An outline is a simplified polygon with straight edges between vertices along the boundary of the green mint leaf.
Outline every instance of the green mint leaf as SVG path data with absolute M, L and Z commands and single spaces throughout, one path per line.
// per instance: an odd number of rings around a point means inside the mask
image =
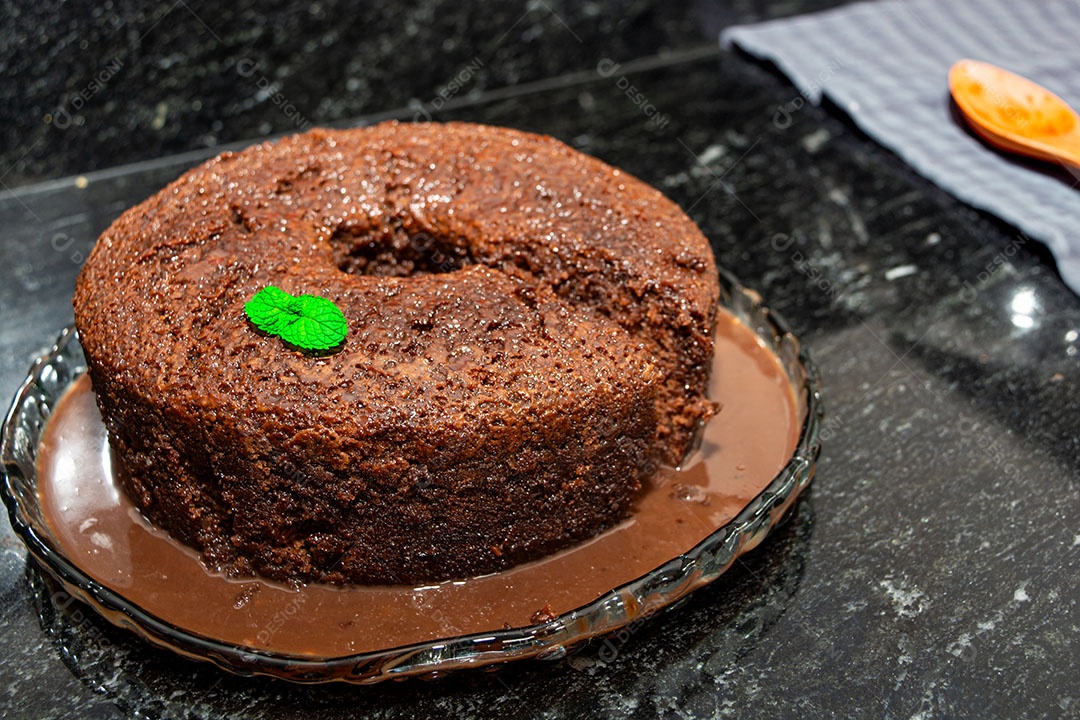
M 244 306 L 246 315 L 257 328 L 274 335 L 295 346 L 309 350 L 324 350 L 334 348 L 342 343 L 348 332 L 346 319 L 340 310 L 329 300 L 309 294 L 294 296 L 274 286 L 268 286 L 254 295 Z
M 268 286 L 260 291 L 250 300 L 245 305 L 245 311 L 248 317 L 256 327 L 270 334 L 279 335 L 284 328 L 298 317 L 299 313 L 296 298 L 274 286 Z
M 344 315 L 331 301 L 321 297 L 306 294 L 298 297 L 299 317 L 280 332 L 281 337 L 288 342 L 307 349 L 327 349 L 337 346 L 345 339 L 347 332 L 347 324 Z

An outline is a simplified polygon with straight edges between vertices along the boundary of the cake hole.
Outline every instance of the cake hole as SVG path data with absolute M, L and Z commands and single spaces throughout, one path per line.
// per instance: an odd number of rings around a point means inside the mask
M 254 221 L 246 215 L 242 208 L 236 204 L 230 205 L 230 219 L 233 224 L 242 229 L 243 233 L 250 234 L 256 230 L 256 225 Z
M 382 234 L 343 228 L 334 232 L 329 241 L 332 248 L 335 263 L 340 270 L 352 274 L 391 277 L 451 273 L 475 262 L 463 242 L 458 242 L 422 233 L 408 233 L 402 228 L 386 231 Z

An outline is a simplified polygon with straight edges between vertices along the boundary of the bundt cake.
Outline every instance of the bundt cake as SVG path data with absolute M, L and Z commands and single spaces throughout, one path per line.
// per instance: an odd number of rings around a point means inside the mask
M 548 137 L 475 124 L 384 124 L 354 130 L 317 130 L 216 157 L 123 214 L 103 233 L 79 276 L 74 301 L 77 328 L 123 486 L 149 519 L 195 549 L 217 570 L 296 582 L 419 583 L 493 572 L 584 540 L 628 515 L 636 490 L 658 463 L 677 464 L 715 407 L 705 396 L 720 289 L 708 241 L 677 206 L 645 183 Z M 333 302 L 348 325 L 343 342 L 322 351 L 299 348 L 250 321 L 244 306 L 267 287 Z

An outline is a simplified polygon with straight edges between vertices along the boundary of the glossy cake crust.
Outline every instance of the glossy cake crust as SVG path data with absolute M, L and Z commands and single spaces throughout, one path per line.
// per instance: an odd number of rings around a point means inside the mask
M 639 485 L 657 462 L 677 463 L 714 405 L 704 398 L 719 291 L 711 249 L 695 225 L 656 189 L 550 138 L 484 125 L 387 123 L 366 129 L 312 132 L 217 157 L 124 214 L 103 234 L 79 277 L 74 303 L 81 342 L 126 490 L 152 521 L 199 550 L 214 567 L 289 581 L 415 583 L 486 573 L 539 557 L 594 534 L 626 516 Z M 255 329 L 245 319 L 243 304 L 271 283 L 293 294 L 311 293 L 330 299 L 345 313 L 351 331 L 341 347 L 324 355 L 303 352 Z

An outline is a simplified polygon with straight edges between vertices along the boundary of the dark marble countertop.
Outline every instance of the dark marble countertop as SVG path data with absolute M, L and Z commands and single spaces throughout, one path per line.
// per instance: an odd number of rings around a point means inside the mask
M 828 415 L 816 479 L 784 525 L 713 585 L 639 627 L 613 657 L 592 645 L 560 661 L 527 661 L 492 673 L 463 673 L 435 682 L 414 681 L 373 687 L 295 686 L 268 679 L 239 677 L 150 648 L 81 607 L 57 603 L 5 520 L 0 538 L 0 627 L 2 634 L 0 714 L 14 718 L 413 718 L 881 717 L 892 718 L 1080 717 L 1080 671 L 1073 660 L 1080 623 L 1080 301 L 1065 288 L 1044 251 L 1009 228 L 954 201 L 826 109 L 802 107 L 786 123 L 773 120 L 797 92 L 768 70 L 709 45 L 688 44 L 664 54 L 632 58 L 584 48 L 577 67 L 535 84 L 463 97 L 432 113 L 434 119 L 467 119 L 548 133 L 637 175 L 680 203 L 712 239 L 719 260 L 791 322 L 821 367 Z M 201 158 L 197 152 L 18 188 L 0 197 L 0 308 L 0 394 L 9 399 L 32 361 L 71 319 L 70 298 L 81 260 L 109 221 Z M 614 75 L 594 69 L 607 58 L 623 65 Z

